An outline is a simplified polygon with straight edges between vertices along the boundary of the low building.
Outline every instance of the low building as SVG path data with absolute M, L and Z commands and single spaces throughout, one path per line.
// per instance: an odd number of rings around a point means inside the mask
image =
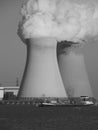
M 4 87 L 0 87 L 0 100 L 2 100 L 4 96 Z
M 17 96 L 19 90 L 19 86 L 3 86 L 5 87 L 0 87 L 0 99 L 1 101 L 4 97 L 7 98 L 8 98 L 12 96 Z

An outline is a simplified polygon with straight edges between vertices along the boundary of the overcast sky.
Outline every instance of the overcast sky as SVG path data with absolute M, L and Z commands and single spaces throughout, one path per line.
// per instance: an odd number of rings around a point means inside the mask
M 15 85 L 16 77 L 20 77 L 18 78 L 21 80 L 23 73 L 25 65 L 26 59 L 26 46 L 25 46 L 17 35 L 17 30 L 19 18 L 19 13 L 21 5 L 21 3 L 25 0 L 0 0 L 0 83 L 4 85 Z M 85 60 L 87 70 L 90 81 L 94 94 L 94 96 L 98 98 L 98 44 L 97 40 L 96 42 L 92 40 L 91 42 L 90 40 L 90 44 L 85 45 L 83 49 Z
M 21 79 L 24 68 L 26 55 L 26 48 L 24 44 L 22 43 L 20 39 L 17 35 L 17 30 L 19 18 L 19 13 L 21 5 L 21 1 L 23 0 L 0 0 L 0 83 L 4 84 L 5 85 L 14 85 L 15 83 L 16 77 L 20 77 L 18 78 Z

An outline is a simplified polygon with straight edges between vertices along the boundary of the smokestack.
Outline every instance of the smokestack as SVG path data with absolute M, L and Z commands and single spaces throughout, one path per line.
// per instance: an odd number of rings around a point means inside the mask
M 93 97 L 92 89 L 91 88 L 87 73 L 84 61 L 84 57 L 82 53 L 81 54 L 81 49 L 83 48 L 76 47 L 68 48 L 65 44 L 65 49 L 61 50 L 62 51 L 60 55 L 60 52 L 58 56 L 58 61 L 61 73 L 61 74 L 65 88 L 68 93 L 70 93 L 70 96 L 75 97 L 86 96 Z M 68 90 L 70 91 L 67 91 Z
M 33 38 L 28 40 L 27 47 L 27 62 L 24 74 L 20 88 L 19 93 L 19 97 L 41 97 L 44 95 L 47 97 L 67 97 L 67 95 L 65 91 L 61 77 L 59 71 L 57 62 L 56 49 L 57 43 L 55 39 L 51 38 L 46 38 L 46 37 L 44 38 Z

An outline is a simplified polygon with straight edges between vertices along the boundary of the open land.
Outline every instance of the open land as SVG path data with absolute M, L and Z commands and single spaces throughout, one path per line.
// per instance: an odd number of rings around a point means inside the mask
M 98 130 L 98 107 L 96 106 L 89 106 L 73 107 L 67 106 L 45 107 L 38 107 L 31 105 L 15 105 L 9 104 L 11 105 L 0 105 L 0 130 Z

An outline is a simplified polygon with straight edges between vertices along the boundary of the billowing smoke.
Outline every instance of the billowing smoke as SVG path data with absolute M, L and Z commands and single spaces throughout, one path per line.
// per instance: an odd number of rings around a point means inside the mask
M 80 42 L 86 38 L 87 36 L 95 38 L 98 36 L 98 0 L 29 0 L 28 2 L 24 4 L 21 10 L 22 17 L 22 21 L 20 23 L 21 27 L 20 29 L 22 32 L 22 37 L 25 39 L 31 38 L 46 37 L 52 37 L 56 38 L 57 41 L 65 41 Z
M 60 76 L 59 69 L 60 67 L 60 70 L 64 85 L 65 85 L 65 89 L 70 89 L 70 87 L 73 91 L 74 89 L 73 96 L 79 96 L 83 95 L 92 96 L 91 86 L 90 85 L 85 67 L 84 58 L 82 54 L 77 54 L 77 53 L 73 51 L 69 51 L 69 49 L 73 49 L 71 47 L 75 45 L 81 45 L 77 43 L 79 43 L 83 44 L 86 39 L 86 38 L 90 38 L 97 39 L 98 35 L 98 0 L 29 0 L 25 3 L 24 3 L 21 9 L 22 18 L 19 24 L 19 28 L 18 33 L 21 38 L 23 42 L 28 43 L 28 38 L 29 40 L 29 44 L 38 44 L 38 42 L 41 46 L 44 42 L 45 45 L 50 44 L 54 45 L 56 43 L 55 39 L 61 44 L 58 44 L 58 63 L 57 65 L 56 53 L 52 52 L 54 49 L 50 51 L 44 51 L 45 53 L 41 53 L 43 52 L 38 49 L 38 50 L 33 47 L 28 46 L 28 53 L 29 53 L 27 62 L 28 66 L 28 68 L 26 68 L 26 72 L 24 75 L 23 82 L 20 93 L 22 92 L 21 96 L 39 96 L 43 94 L 44 93 L 49 96 L 50 96 L 52 92 L 52 96 L 60 96 L 62 95 L 67 97 L 67 95 L 63 88 L 62 81 Z M 29 85 L 29 89 L 25 88 Z M 53 89 L 50 89 L 50 85 L 51 87 Z M 58 65 L 59 63 L 59 67 L 58 69 Z M 50 73 L 50 77 L 49 79 L 49 75 Z M 46 53 L 46 55 L 42 55 L 45 54 Z M 46 41 L 45 39 L 46 36 Z M 52 53 L 53 55 L 50 54 Z M 47 85 L 47 90 L 46 88 Z

